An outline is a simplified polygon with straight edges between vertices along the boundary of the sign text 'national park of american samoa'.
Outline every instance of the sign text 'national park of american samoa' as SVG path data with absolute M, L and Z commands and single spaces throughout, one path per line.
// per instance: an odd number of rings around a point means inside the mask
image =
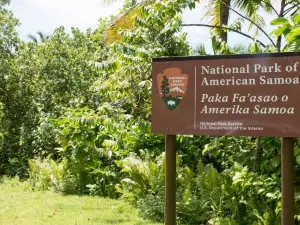
M 154 58 L 152 65 L 152 133 L 159 134 L 192 134 L 199 135 L 264 136 L 295 137 L 300 136 L 300 53 L 275 53 L 273 54 L 236 55 L 219 56 Z

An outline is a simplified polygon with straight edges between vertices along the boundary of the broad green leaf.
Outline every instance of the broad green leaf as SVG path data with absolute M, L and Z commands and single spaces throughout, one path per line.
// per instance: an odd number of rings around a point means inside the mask
M 290 33 L 286 36 L 287 41 L 292 42 L 300 35 L 300 27 L 295 27 L 297 28 L 292 29 Z
M 298 23 L 300 20 L 300 14 L 296 14 L 292 19 L 294 23 Z
M 295 149 L 294 147 L 294 156 L 296 156 L 300 154 L 300 147 L 296 147 Z
M 233 167 L 234 171 L 242 171 L 243 167 L 240 163 L 236 162 L 235 161 Z
M 274 30 L 270 33 L 270 35 L 274 35 L 273 34 L 278 37 L 278 36 L 282 35 L 285 31 L 287 28 L 288 30 L 289 24 L 286 24 Z
M 204 154 L 212 149 L 211 145 L 207 144 L 203 147 L 205 148 L 202 150 L 202 154 Z
M 277 18 L 270 22 L 272 23 L 269 24 L 274 25 L 278 25 L 289 24 L 289 23 L 288 19 L 281 17 L 279 18 Z
M 267 193 L 266 196 L 270 198 L 277 198 L 277 195 L 274 193 Z

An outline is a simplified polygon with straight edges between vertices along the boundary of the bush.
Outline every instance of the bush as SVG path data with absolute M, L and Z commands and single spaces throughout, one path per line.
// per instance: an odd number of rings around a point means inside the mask
M 43 190 L 41 191 L 52 190 L 58 192 L 62 192 L 66 190 L 64 183 L 68 173 L 66 167 L 66 160 L 62 160 L 61 162 L 56 162 L 49 158 L 43 159 L 37 159 L 39 158 L 35 159 L 29 160 L 29 168 L 28 172 L 29 174 L 29 178 L 28 180 L 34 190 Z
M 269 177 L 250 172 L 247 167 L 243 167 L 236 162 L 232 168 L 219 173 L 211 164 L 204 166 L 200 160 L 196 170 L 192 170 L 187 166 L 181 167 L 180 158 L 177 156 L 177 219 L 183 224 L 237 224 L 241 225 L 260 224 L 280 224 L 280 218 L 278 214 L 279 208 L 277 204 L 279 200 L 280 194 L 278 185 L 279 183 L 276 177 Z M 164 209 L 164 155 L 159 156 L 156 160 L 152 160 L 148 153 L 144 158 L 132 155 L 117 163 L 121 167 L 125 177 L 117 187 L 123 198 L 127 199 L 138 207 L 145 217 L 154 219 L 158 221 L 163 221 Z

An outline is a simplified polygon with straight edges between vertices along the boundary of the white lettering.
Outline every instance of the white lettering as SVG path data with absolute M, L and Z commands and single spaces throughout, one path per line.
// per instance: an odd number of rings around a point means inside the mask
M 266 84 L 268 85 L 281 84 L 279 85 L 286 84 L 299 84 L 300 82 L 299 83 L 299 78 L 297 77 L 292 77 L 294 78 L 288 77 L 272 78 L 271 77 L 267 78 L 264 76 L 260 76 L 260 84 L 262 85 Z
M 262 107 L 259 105 L 255 105 L 253 113 L 256 114 L 261 114 L 266 115 L 266 114 L 270 115 L 279 114 L 294 114 L 294 107 L 288 107 L 290 108 L 282 107 Z

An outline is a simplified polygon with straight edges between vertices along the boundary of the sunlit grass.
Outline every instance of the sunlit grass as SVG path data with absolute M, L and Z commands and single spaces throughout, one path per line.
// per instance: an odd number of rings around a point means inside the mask
M 138 211 L 127 203 L 120 200 L 114 200 L 96 197 L 82 196 L 66 196 L 50 192 L 35 192 L 29 191 L 29 186 L 25 183 L 21 183 L 17 181 L 6 181 L 0 183 L 0 225 L 46 225 L 50 224 L 57 225 L 90 225 L 94 224 L 101 225 L 109 225 L 113 224 L 120 225 L 159 225 L 155 223 L 144 220 L 138 216 Z

